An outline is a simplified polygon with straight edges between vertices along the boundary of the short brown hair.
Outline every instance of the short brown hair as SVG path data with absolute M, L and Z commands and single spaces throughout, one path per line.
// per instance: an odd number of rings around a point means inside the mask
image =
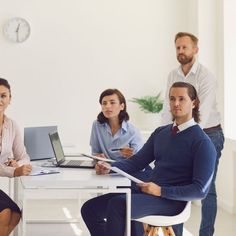
M 180 38 L 187 36 L 190 37 L 190 38 L 196 47 L 197 45 L 198 47 L 198 38 L 194 35 L 190 33 L 186 32 L 178 32 L 175 37 L 175 43 L 177 39 Z

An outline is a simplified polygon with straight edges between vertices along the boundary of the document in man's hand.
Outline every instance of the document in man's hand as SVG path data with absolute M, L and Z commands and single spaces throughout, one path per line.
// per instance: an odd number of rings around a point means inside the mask
M 126 177 L 131 180 L 135 182 L 136 183 L 143 183 L 143 181 L 139 179 L 138 179 L 135 177 L 131 175 L 116 167 L 110 167 L 110 171 L 111 170 L 117 173 L 118 173 L 123 176 Z
M 97 161 L 111 162 L 115 162 L 115 160 L 110 159 L 96 156 L 92 155 L 84 154 L 82 153 L 81 155 L 85 157 L 91 158 Z

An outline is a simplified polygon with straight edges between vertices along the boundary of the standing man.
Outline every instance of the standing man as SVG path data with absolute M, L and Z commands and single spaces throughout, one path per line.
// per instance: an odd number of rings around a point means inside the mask
M 215 182 L 219 160 L 224 142 L 224 137 L 220 122 L 220 114 L 217 109 L 216 96 L 216 78 L 209 70 L 198 62 L 196 58 L 198 51 L 198 38 L 190 33 L 182 32 L 176 33 L 175 39 L 176 55 L 180 65 L 178 68 L 171 71 L 168 77 L 166 97 L 162 117 L 162 123 L 165 124 L 171 123 L 172 119 L 168 102 L 169 90 L 173 83 L 180 81 L 190 83 L 196 88 L 200 102 L 200 125 L 213 143 L 217 152 L 217 157 L 215 165 L 215 171 L 211 186 L 206 198 L 202 200 L 202 217 L 199 235 L 202 236 L 212 236 L 214 233 L 214 226 L 217 210 L 217 198 Z

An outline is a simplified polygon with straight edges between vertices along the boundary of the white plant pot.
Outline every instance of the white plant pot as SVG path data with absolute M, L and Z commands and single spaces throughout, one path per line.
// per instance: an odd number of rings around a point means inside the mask
M 159 113 L 146 113 L 144 117 L 143 124 L 143 130 L 149 131 L 153 131 L 158 127 L 160 126 L 161 122 L 161 117 Z

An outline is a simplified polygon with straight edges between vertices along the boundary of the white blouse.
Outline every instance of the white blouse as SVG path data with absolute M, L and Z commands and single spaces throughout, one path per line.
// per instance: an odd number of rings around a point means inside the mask
M 19 166 L 30 163 L 30 159 L 26 151 L 23 141 L 21 137 L 20 130 L 18 126 L 15 121 L 12 120 L 5 116 L 4 115 L 4 119 L 2 131 L 2 136 L 0 140 L 1 145 L 0 152 L 1 150 L 0 157 L 0 176 L 14 177 L 14 173 L 15 167 L 11 167 L 6 165 L 7 164 L 3 164 L 9 160 L 7 159 L 13 159 L 17 161 L 19 165 Z

